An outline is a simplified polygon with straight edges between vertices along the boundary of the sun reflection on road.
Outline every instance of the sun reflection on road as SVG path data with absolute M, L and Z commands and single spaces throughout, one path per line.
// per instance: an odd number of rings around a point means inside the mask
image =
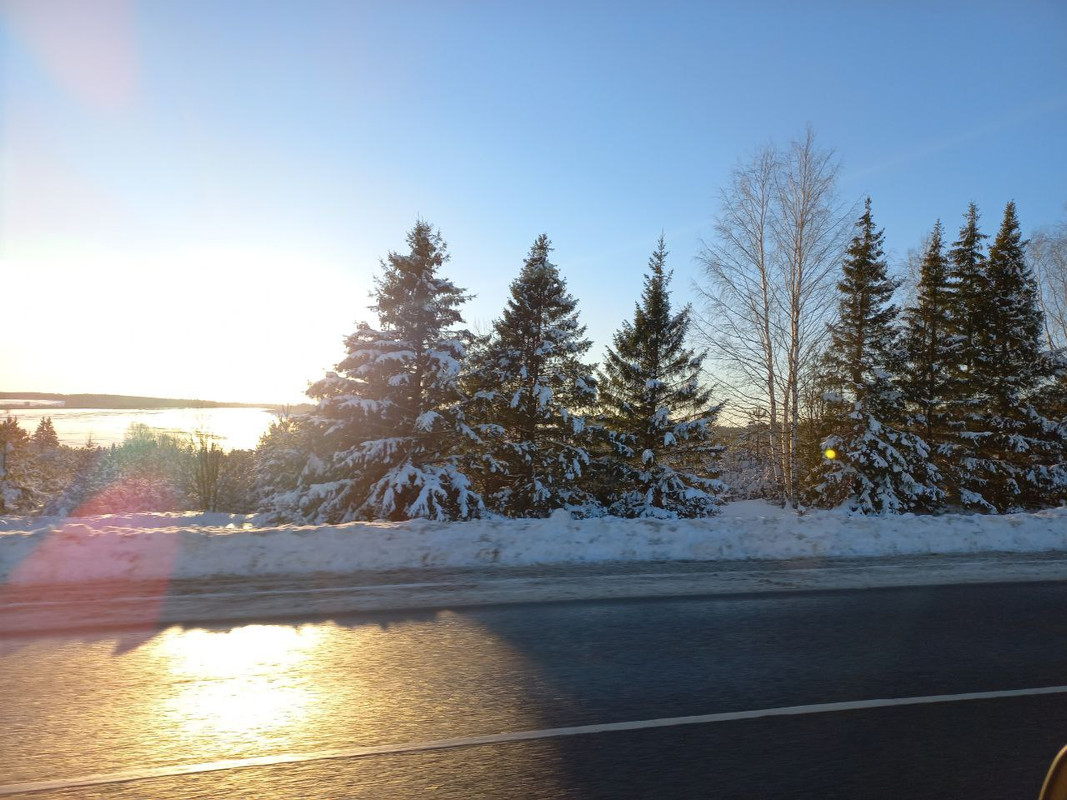
M 443 611 L 405 613 L 368 619 L 303 624 L 239 625 L 231 629 L 171 628 L 81 641 L 77 638 L 42 639 L 0 654 L 0 717 L 5 723 L 0 755 L 0 777 L 9 782 L 39 780 L 42 776 L 78 776 L 194 765 L 237 759 L 326 754 L 379 745 L 409 745 L 488 734 L 543 729 L 571 716 L 578 700 L 541 660 L 529 659 L 529 643 L 501 613 L 471 614 Z M 476 780 L 480 771 L 504 764 L 515 787 L 538 787 L 526 794 L 563 794 L 556 780 L 569 768 L 553 742 L 545 741 L 532 749 L 478 750 L 460 773 L 441 774 L 437 757 L 373 759 L 342 765 L 332 762 L 310 772 L 333 788 L 315 787 L 310 796 L 379 798 L 438 795 L 441 782 Z M 218 773 L 219 790 L 196 797 L 293 797 L 286 770 L 236 770 Z M 424 792 L 398 791 L 409 784 L 427 787 Z
M 194 740 L 206 738 L 226 741 L 236 750 L 282 736 L 287 737 L 303 726 L 310 725 L 321 699 L 314 686 L 299 676 L 307 676 L 299 665 L 313 657 L 323 635 L 322 628 L 255 625 L 224 631 L 168 631 L 158 643 L 158 652 L 172 676 L 174 691 L 161 698 L 162 712 L 176 723 L 186 737 Z

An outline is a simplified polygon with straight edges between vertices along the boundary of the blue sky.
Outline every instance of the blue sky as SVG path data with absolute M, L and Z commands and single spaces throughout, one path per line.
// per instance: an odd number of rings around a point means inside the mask
M 69 0 L 0 0 L 0 250 L 5 288 L 5 342 L 0 351 L 0 390 L 115 392 L 261 401 L 300 401 L 304 386 L 341 357 L 341 338 L 363 317 L 380 256 L 403 245 L 405 232 L 419 214 L 440 227 L 453 253 L 448 275 L 478 296 L 466 309 L 468 322 L 484 329 L 497 315 L 531 241 L 544 230 L 600 350 L 637 299 L 647 258 L 661 230 L 667 235 L 678 301 L 688 300 L 701 238 L 710 238 L 720 190 L 734 164 L 768 141 L 787 143 L 809 124 L 842 161 L 841 196 L 851 201 L 869 194 L 896 265 L 940 216 L 953 238 L 968 201 L 979 203 L 987 232 L 994 233 L 1005 202 L 1015 198 L 1026 231 L 1064 218 L 1067 190 L 1067 5 L 1061 2 L 979 3 L 418 3 Z

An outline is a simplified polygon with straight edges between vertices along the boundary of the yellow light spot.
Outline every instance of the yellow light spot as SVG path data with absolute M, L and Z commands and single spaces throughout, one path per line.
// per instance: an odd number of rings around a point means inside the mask
M 829 448 L 824 451 L 824 455 L 827 459 L 831 460 L 835 459 L 837 455 L 835 449 Z

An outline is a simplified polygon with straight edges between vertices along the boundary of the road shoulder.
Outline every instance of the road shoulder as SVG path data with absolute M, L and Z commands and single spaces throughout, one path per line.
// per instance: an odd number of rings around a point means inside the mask
M 607 563 L 540 568 L 427 569 L 342 575 L 328 574 L 283 578 L 61 585 L 9 586 L 0 591 L 0 635 L 34 635 L 51 631 L 114 628 L 157 627 L 178 624 L 329 617 L 374 612 L 526 603 L 847 590 L 934 585 L 1061 581 L 1067 579 L 1067 555 L 1054 552 L 1022 554 L 1010 553 L 768 561 Z

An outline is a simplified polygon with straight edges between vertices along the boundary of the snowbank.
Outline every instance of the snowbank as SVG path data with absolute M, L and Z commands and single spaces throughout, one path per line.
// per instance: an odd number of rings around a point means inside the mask
M 947 553 L 1067 551 L 1067 509 L 998 516 L 959 515 L 864 518 L 833 512 L 812 512 L 799 517 L 760 501 L 727 504 L 722 515 L 708 520 L 628 520 L 609 518 L 576 521 L 559 512 L 548 520 L 486 520 L 463 523 L 356 523 L 326 527 L 264 526 L 256 517 L 222 514 L 155 514 L 115 515 L 78 519 L 36 518 L 0 518 L 0 581 L 9 585 L 97 580 L 156 580 L 243 576 L 272 576 L 438 567 L 514 566 L 621 561 L 776 559 Z

